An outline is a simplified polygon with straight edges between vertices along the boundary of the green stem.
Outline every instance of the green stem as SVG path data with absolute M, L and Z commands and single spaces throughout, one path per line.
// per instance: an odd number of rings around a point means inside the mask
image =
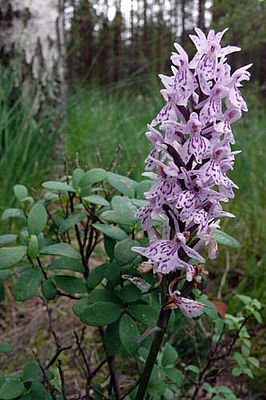
M 160 329 L 155 335 L 150 349 L 148 357 L 145 364 L 143 372 L 141 376 L 139 385 L 137 393 L 135 400 L 143 400 L 145 395 L 150 378 L 159 350 L 160 350 L 164 335 L 167 327 L 171 312 L 171 310 L 165 310 L 164 307 L 166 303 L 167 287 L 167 282 L 164 278 L 163 284 L 162 282 L 161 301 L 162 306 L 161 308 L 158 320 L 157 325 Z

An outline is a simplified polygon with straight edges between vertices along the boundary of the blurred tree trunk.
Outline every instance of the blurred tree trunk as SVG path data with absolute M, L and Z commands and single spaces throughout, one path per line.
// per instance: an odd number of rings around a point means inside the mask
M 64 90 L 63 43 L 64 31 L 63 33 L 64 4 L 64 0 L 0 0 L 0 50 L 1 60 L 3 64 L 15 69 L 19 84 L 23 83 L 26 95 L 34 95 L 35 101 L 35 115 L 41 112 L 42 106 L 48 100 L 54 103 L 63 98 Z
M 205 25 L 205 12 L 206 0 L 198 0 L 198 27 L 204 31 L 205 31 L 206 26 Z
M 113 46 L 114 56 L 113 77 L 114 81 L 118 81 L 122 78 L 123 66 L 122 68 L 123 52 L 123 41 L 122 37 L 123 31 L 123 16 L 121 10 L 121 0 L 117 0 L 115 1 L 116 13 L 113 22 L 113 29 L 114 39 Z
M 181 41 L 181 42 L 184 47 L 184 43 L 186 39 L 186 17 L 187 19 L 185 3 L 187 2 L 185 0 L 181 0 L 181 12 L 182 24 Z

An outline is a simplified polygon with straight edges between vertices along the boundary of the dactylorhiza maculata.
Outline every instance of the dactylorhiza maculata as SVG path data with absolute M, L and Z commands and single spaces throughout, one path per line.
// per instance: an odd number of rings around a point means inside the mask
M 200 315 L 203 311 L 204 304 L 182 296 L 180 292 L 172 290 L 174 283 L 182 278 L 190 282 L 200 280 L 199 272 L 205 260 L 200 253 L 206 246 L 208 250 L 208 257 L 214 260 L 218 251 L 217 244 L 213 237 L 215 231 L 219 226 L 219 217 L 234 217 L 230 213 L 223 211 L 221 203 L 227 202 L 234 197 L 233 189 L 238 187 L 226 174 L 233 168 L 235 156 L 238 152 L 230 150 L 234 140 L 231 125 L 241 117 L 243 111 L 247 111 L 247 105 L 240 91 L 242 81 L 250 79 L 249 64 L 232 72 L 227 60 L 228 55 L 241 49 L 235 46 L 221 47 L 220 42 L 226 30 L 216 33 L 211 29 L 206 37 L 201 30 L 196 28 L 196 35 L 189 35 L 196 47 L 196 53 L 190 62 L 187 54 L 179 44 L 174 44 L 176 51 L 171 54 L 173 76 L 159 75 L 164 86 L 161 93 L 166 103 L 159 113 L 148 126 L 149 130 L 146 134 L 153 147 L 146 160 L 146 172 L 142 174 L 155 182 L 145 196 L 149 203 L 138 210 L 137 215 L 144 230 L 148 232 L 149 242 L 148 247 L 133 247 L 133 250 L 146 257 L 148 265 L 152 266 L 154 273 L 167 274 L 173 280 L 169 287 L 169 293 L 174 307 L 178 307 L 185 315 L 192 317 Z M 160 233 L 154 226 L 155 219 L 163 219 L 163 227 Z

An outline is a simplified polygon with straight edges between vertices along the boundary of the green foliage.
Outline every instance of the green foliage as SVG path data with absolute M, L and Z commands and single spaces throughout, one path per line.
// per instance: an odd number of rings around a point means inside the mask
M 238 248 L 240 247 L 240 243 L 236 239 L 231 236 L 220 230 L 216 230 L 213 237 L 217 242 L 218 244 L 234 248 Z
M 73 247 L 67 243 L 58 243 L 56 244 L 50 245 L 42 248 L 41 250 L 41 254 L 51 255 L 58 256 L 63 256 L 71 259 L 78 260 L 80 259 L 80 255 L 78 251 Z
M 12 267 L 22 260 L 23 258 L 26 254 L 27 250 L 26 246 L 18 246 L 14 247 L 4 247 L 0 248 L 0 269 L 5 269 L 11 267 Z
M 120 339 L 122 344 L 126 350 L 127 355 L 132 355 L 137 351 L 138 347 L 138 340 L 139 332 L 138 327 L 134 320 L 129 316 L 125 314 L 124 314 L 121 319 L 119 325 L 119 333 Z
M 92 327 L 103 342 L 103 346 L 98 346 L 96 352 L 100 359 L 104 359 L 103 349 L 108 356 L 117 357 L 127 367 L 132 360 L 138 367 L 147 359 L 153 336 L 162 330 L 157 325 L 160 308 L 160 299 L 153 273 L 142 274 L 138 267 L 144 258 L 131 250 L 133 246 L 146 245 L 135 216 L 136 210 L 146 204 L 142 193 L 150 186 L 150 181 L 137 182 L 101 169 L 83 170 L 76 168 L 72 175 L 42 185 L 44 191 L 37 199 L 29 198 L 27 189 L 21 185 L 17 185 L 14 190 L 20 207 L 3 211 L 2 220 L 12 222 L 13 233 L 7 233 L 0 237 L 0 300 L 4 299 L 4 286 L 11 283 L 14 299 L 19 302 L 25 302 L 36 296 L 42 299 L 48 309 L 50 302 L 56 303 L 62 295 L 72 302 L 72 310 L 81 325 Z M 148 399 L 161 400 L 184 398 L 186 391 L 193 389 L 193 382 L 217 399 L 237 399 L 234 394 L 222 386 L 208 386 L 204 380 L 200 380 L 202 370 L 208 361 L 207 354 L 203 351 L 209 339 L 211 349 L 218 348 L 218 362 L 213 364 L 208 372 L 214 374 L 221 366 L 220 361 L 228 357 L 233 376 L 245 375 L 251 379 L 259 366 L 258 358 L 251 350 L 251 339 L 247 324 L 252 318 L 261 323 L 261 305 L 259 301 L 241 293 L 235 297 L 244 305 L 237 315 L 228 314 L 222 321 L 215 306 L 208 297 L 197 289 L 193 289 L 192 296 L 205 304 L 202 329 L 197 321 L 191 321 L 183 317 L 179 310 L 172 312 L 162 349 L 157 356 L 147 391 Z M 42 369 L 36 362 L 29 361 L 17 375 L 0 375 L 0 399 L 39 400 L 50 400 L 50 392 L 54 391 L 57 400 L 62 399 L 59 365 L 64 362 L 65 353 L 57 343 L 57 355 L 51 354 Z M 229 247 L 239 247 L 237 240 L 219 230 L 216 238 L 219 243 Z M 92 379 L 91 388 L 97 398 L 101 399 L 102 374 Z M 8 355 L 14 348 L 4 341 L 0 346 L 0 353 Z M 98 266 L 91 268 L 91 256 L 95 256 Z M 83 348 L 76 333 L 77 349 Z M 196 358 L 193 346 L 200 349 Z M 133 390 L 128 399 L 135 395 Z M 53 356 L 61 362 L 53 361 Z M 137 379 L 138 371 L 134 370 Z M 191 337 L 186 334 L 189 330 Z
M 98 230 L 102 232 L 105 235 L 116 241 L 119 241 L 127 239 L 127 234 L 120 228 L 116 226 L 103 224 L 93 224 L 93 227 Z
M 47 219 L 47 213 L 45 208 L 42 204 L 38 203 L 36 203 L 31 209 L 27 217 L 27 221 L 28 229 L 29 233 L 33 235 L 37 235 L 41 233 L 46 225 Z
M 235 396 L 235 395 L 231 389 L 223 385 L 212 387 L 209 383 L 205 382 L 203 386 L 204 390 L 208 393 L 212 395 L 212 399 L 219 400 L 238 400 L 239 398 Z
M 20 201 L 30 201 L 30 196 L 27 200 L 28 195 L 26 187 L 22 185 L 27 183 L 28 187 L 44 178 L 46 174 L 50 173 L 52 167 L 51 163 L 47 161 L 50 157 L 61 129 L 60 124 L 55 122 L 56 116 L 58 112 L 45 105 L 36 119 L 34 115 L 37 111 L 34 96 L 30 95 L 28 87 L 26 96 L 24 88 L 19 85 L 12 67 L 9 68 L 1 68 L 0 97 L 0 188 L 0 205 L 1 209 L 7 202 L 14 203 L 14 195 Z M 14 186 L 14 193 L 10 190 L 18 181 L 21 184 Z
M 16 301 L 25 301 L 33 297 L 37 292 L 42 280 L 42 275 L 40 269 L 37 267 L 30 267 L 25 270 L 26 271 L 21 272 L 21 273 L 16 281 L 13 292 Z

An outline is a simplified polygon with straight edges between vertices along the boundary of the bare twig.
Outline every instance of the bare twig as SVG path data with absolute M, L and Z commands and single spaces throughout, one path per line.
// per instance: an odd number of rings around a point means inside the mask
M 38 265 L 40 268 L 43 275 L 46 280 L 48 279 L 48 277 L 45 270 L 44 269 L 44 268 L 39 257 L 36 257 L 36 258 Z
M 211 354 L 205 366 L 200 373 L 199 376 L 198 382 L 194 382 L 196 386 L 194 392 L 191 398 L 191 400 L 195 400 L 197 397 L 198 393 L 200 389 L 210 372 L 207 371 L 213 366 L 214 366 L 216 362 L 222 360 L 226 358 L 230 355 L 233 348 L 237 340 L 242 329 L 245 325 L 249 317 L 246 317 L 235 334 L 226 352 L 220 356 L 214 357 L 214 356 L 217 352 L 219 344 L 223 334 L 223 331 L 220 335 L 220 337 L 217 342 L 216 346 L 212 349 Z M 218 370 L 217 372 L 213 378 L 214 380 L 218 376 L 219 372 Z
M 57 289 L 57 294 L 63 297 L 65 297 L 76 300 L 80 299 L 81 297 L 76 296 L 71 294 L 69 294 L 62 292 L 61 291 Z
M 56 346 L 56 351 L 57 355 L 56 360 L 57 358 L 57 364 L 60 376 L 61 383 L 62 395 L 64 400 L 67 400 L 65 385 L 64 372 L 61 360 L 59 359 L 58 358 L 61 353 L 62 353 L 61 348 L 62 350 L 61 341 L 54 328 L 52 318 L 52 311 L 49 307 L 47 301 L 45 301 L 46 308 L 48 317 L 49 327 L 54 340 L 54 342 Z
M 49 368 L 55 363 L 62 352 L 71 348 L 72 348 L 72 345 L 64 347 L 61 347 L 59 350 L 58 348 L 56 352 L 53 356 L 50 361 L 46 364 L 45 368 L 47 369 Z
M 40 368 L 42 373 L 43 381 L 48 389 L 50 393 L 53 400 L 57 400 L 56 391 L 55 387 L 51 384 L 47 376 L 46 371 L 46 370 L 41 363 L 36 353 L 33 350 L 33 353 L 34 357 L 38 364 Z
M 111 391 L 113 388 L 115 399 L 116 400 L 121 400 L 119 388 L 119 382 L 115 367 L 114 361 L 114 357 L 112 356 L 108 356 L 107 359 L 108 366 L 110 375 L 109 394 L 110 397 Z M 105 352 L 106 352 L 106 349 L 104 343 L 104 331 L 102 327 L 99 327 L 99 332 L 101 337 Z
M 139 384 L 139 378 L 129 390 L 128 388 L 128 390 L 121 398 L 121 400 L 125 399 Z

